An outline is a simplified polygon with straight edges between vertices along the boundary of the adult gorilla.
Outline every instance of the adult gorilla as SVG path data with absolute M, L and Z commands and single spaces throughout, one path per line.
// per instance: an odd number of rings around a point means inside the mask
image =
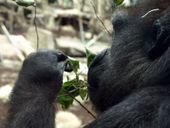
M 88 76 L 89 90 L 90 98 L 99 114 L 98 118 L 90 124 L 85 127 L 88 128 L 170 128 L 170 50 L 169 46 L 170 40 L 170 0 L 146 0 L 146 2 L 126 10 L 119 9 L 116 11 L 118 15 L 113 15 L 113 24 L 115 31 L 112 47 L 104 51 L 96 57 L 89 70 Z M 25 60 L 14 88 L 11 96 L 8 123 L 7 128 L 54 128 L 54 109 L 53 104 L 62 84 L 62 75 L 65 67 L 65 63 L 67 58 L 63 53 L 51 51 L 40 51 L 31 55 Z M 124 13 L 119 13 L 120 11 L 124 11 Z
M 115 36 L 111 48 L 104 51 L 96 57 L 90 68 L 88 75 L 89 90 L 90 98 L 98 112 L 103 113 L 93 122 L 86 127 L 91 128 L 170 128 L 170 54 L 170 50 L 169 46 L 170 42 L 170 0 L 151 0 L 124 11 L 125 12 L 118 13 L 123 10 L 117 10 L 118 15 L 113 15 L 113 26 L 115 30 Z

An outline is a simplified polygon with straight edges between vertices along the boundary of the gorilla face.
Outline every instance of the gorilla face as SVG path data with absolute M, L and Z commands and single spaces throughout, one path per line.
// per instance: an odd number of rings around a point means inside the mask
M 28 56 L 24 62 L 21 70 L 19 74 L 18 81 L 28 81 L 31 83 L 36 83 L 36 86 L 44 87 L 54 91 L 55 90 L 59 90 L 62 83 L 63 76 L 63 72 L 64 72 L 67 59 L 67 56 L 65 55 L 61 52 L 59 51 L 41 50 L 36 53 L 33 53 Z M 50 87 L 49 85 L 53 85 L 55 87 Z M 55 85 L 57 84 L 60 85 L 60 86 Z M 22 84 L 21 86 L 23 86 Z M 36 87 L 38 88 L 40 87 Z M 55 93 L 57 93 L 56 91 Z
M 22 71 L 23 73 L 27 73 L 29 74 L 34 73 L 34 75 L 36 75 L 37 72 L 38 74 L 38 78 L 51 76 L 53 75 L 49 75 L 52 73 L 53 73 L 55 77 L 55 74 L 62 74 L 64 72 L 66 59 L 67 59 L 67 56 L 66 56 L 61 52 L 45 50 L 42 50 L 37 53 L 33 53 L 27 57 L 28 58 L 24 61 Z M 35 77 L 37 80 L 37 78 L 34 76 L 31 77 Z M 49 72 L 50 74 L 48 74 Z
M 133 90 L 133 88 L 136 88 L 139 77 L 141 70 L 144 70 L 144 68 L 141 64 L 146 60 L 144 52 L 141 51 L 141 42 L 143 42 L 143 36 L 140 29 L 143 29 L 138 27 L 139 23 L 135 21 L 136 19 L 131 20 L 132 15 L 131 17 L 125 14 L 123 18 L 122 17 L 122 13 L 121 16 L 116 16 L 113 21 L 113 25 L 115 30 L 115 37 L 114 37 L 111 49 L 107 49 L 97 56 L 96 57 L 91 66 L 89 70 L 88 77 L 89 89 L 89 93 L 91 100 L 93 103 L 96 109 L 101 112 L 106 110 L 112 106 L 118 103 Z
M 160 4 L 160 9 L 154 10 L 149 13 L 147 12 L 155 8 L 151 2 L 149 7 L 145 5 L 143 9 L 141 5 L 130 8 L 128 11 L 126 9 L 122 11 L 121 9 L 116 10 L 113 16 L 113 26 L 115 31 L 115 35 L 113 40 L 111 49 L 107 49 L 97 56 L 90 67 L 88 75 L 89 91 L 90 98 L 94 105 L 97 110 L 101 112 L 106 110 L 112 106 L 119 103 L 132 93 L 137 89 L 147 86 L 151 86 L 165 82 L 170 82 L 167 79 L 167 73 L 170 66 L 168 61 L 165 62 L 165 60 L 170 60 L 167 56 L 169 56 L 169 52 L 168 48 L 170 40 L 169 39 L 170 22 L 169 15 L 170 17 L 169 9 L 164 10 L 163 6 L 168 1 L 164 1 L 162 6 L 158 0 L 157 3 L 152 2 L 157 5 Z

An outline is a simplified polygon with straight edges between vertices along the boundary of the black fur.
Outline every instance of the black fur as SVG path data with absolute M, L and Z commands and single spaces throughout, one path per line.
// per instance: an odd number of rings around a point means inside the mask
M 145 0 L 146 2 L 124 10 L 124 13 L 119 16 L 113 16 L 113 25 L 115 29 L 115 35 L 111 49 L 108 49 L 96 57 L 89 70 L 88 75 L 89 91 L 90 97 L 97 111 L 101 114 L 96 120 L 86 127 L 91 128 L 170 128 L 170 82 L 170 46 L 169 48 L 170 40 L 170 0 L 151 0 L 149 1 Z M 159 9 L 146 14 L 146 13 L 154 9 Z M 120 8 L 116 12 L 122 11 Z
M 113 25 L 115 29 L 115 36 L 111 48 L 107 49 L 97 56 L 91 66 L 88 73 L 89 92 L 90 98 L 99 114 L 98 118 L 85 127 L 88 128 L 170 128 L 170 49 L 169 45 L 170 41 L 170 0 L 141 0 L 146 2 L 123 10 L 125 14 L 121 13 L 121 16 L 113 16 Z M 59 52 L 49 51 L 40 51 L 31 55 L 25 60 L 12 93 L 10 101 L 9 115 L 7 120 L 8 128 L 54 128 L 54 119 L 55 109 L 53 103 L 61 87 L 66 56 Z M 122 11 L 122 9 L 118 9 L 117 12 Z M 157 8 L 157 11 L 150 11 Z
M 62 53 L 61 52 L 42 50 L 41 51 L 31 54 L 24 62 L 20 72 L 14 88 L 12 92 L 10 102 L 9 115 L 7 121 L 7 128 L 54 128 L 55 124 L 54 125 L 54 120 L 55 108 L 53 104 L 60 89 L 62 85 L 63 72 L 65 68 L 65 61 L 67 57 Z

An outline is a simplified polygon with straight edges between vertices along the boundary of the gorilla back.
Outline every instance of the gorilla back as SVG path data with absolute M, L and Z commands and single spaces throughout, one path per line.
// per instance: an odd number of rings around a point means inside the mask
M 88 73 L 89 92 L 90 98 L 96 109 L 100 113 L 98 118 L 96 120 L 86 127 L 91 128 L 170 128 L 170 57 L 170 46 L 169 48 L 170 40 L 170 0 L 144 0 L 146 1 L 134 7 L 130 7 L 126 9 L 117 9 L 113 15 L 113 25 L 115 32 L 115 36 L 113 40 L 111 48 L 107 49 L 96 57 L 91 66 Z

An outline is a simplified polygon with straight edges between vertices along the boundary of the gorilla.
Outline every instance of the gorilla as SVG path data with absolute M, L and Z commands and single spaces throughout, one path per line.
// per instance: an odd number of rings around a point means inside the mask
M 125 9 L 118 8 L 113 16 L 113 25 L 115 32 L 111 47 L 98 54 L 89 68 L 88 77 L 88 90 L 89 96 L 98 114 L 97 119 L 84 127 L 87 128 L 170 128 L 170 48 L 170 0 L 142 0 L 141 3 L 133 7 L 129 7 Z M 68 57 L 61 52 L 48 50 L 42 50 L 27 57 L 23 64 L 11 96 L 9 112 L 7 122 L 7 128 L 54 128 L 54 115 L 55 111 L 54 102 L 58 93 L 61 88 L 63 74 Z
M 55 108 L 54 103 L 57 95 L 62 85 L 63 73 L 64 72 L 67 58 L 68 57 L 61 52 L 60 51 L 42 50 L 38 51 L 40 52 L 34 53 L 33 53 L 26 58 L 21 69 L 17 80 L 12 92 L 10 99 L 8 115 L 7 122 L 7 128 L 54 128 L 55 124 Z
M 89 87 L 88 87 L 90 98 L 99 114 L 98 118 L 86 127 L 89 128 L 170 128 L 170 52 L 170 0 L 150 0 L 123 11 L 119 9 L 115 12 L 120 15 L 113 15 L 113 25 L 115 32 L 115 36 L 112 42 L 111 48 L 107 49 L 97 56 L 91 65 L 88 74 L 88 79 Z

